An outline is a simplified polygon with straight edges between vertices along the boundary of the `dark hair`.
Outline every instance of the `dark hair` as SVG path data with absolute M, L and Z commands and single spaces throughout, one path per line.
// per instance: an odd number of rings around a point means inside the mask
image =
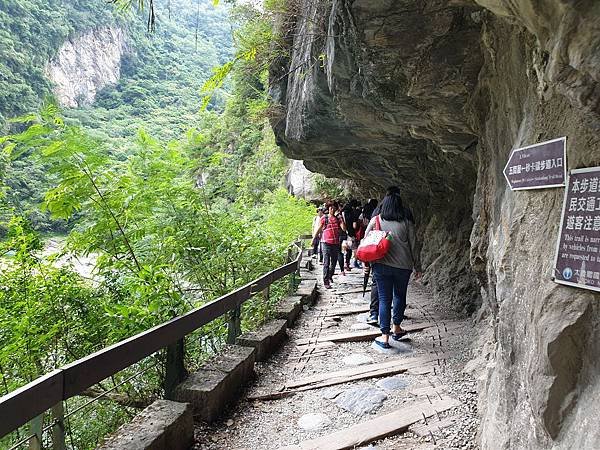
M 339 205 L 337 201 L 330 201 L 325 204 L 326 208 L 329 209 L 330 207 L 334 207 L 336 210 L 339 206 Z
M 372 198 L 364 205 L 362 213 L 363 213 L 363 217 L 369 220 L 370 220 L 376 208 L 377 208 L 378 202 L 377 200 Z
M 386 195 L 391 195 L 395 194 L 400 195 L 400 188 L 397 186 L 389 186 L 386 191 Z
M 381 203 L 379 213 L 382 219 L 390 221 L 403 221 L 407 217 L 406 212 L 401 199 L 399 188 L 393 186 L 388 188 L 385 196 Z

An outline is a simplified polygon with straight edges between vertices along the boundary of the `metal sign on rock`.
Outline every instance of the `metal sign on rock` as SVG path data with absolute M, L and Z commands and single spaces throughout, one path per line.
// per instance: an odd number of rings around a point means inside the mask
M 566 178 L 566 136 L 556 139 L 520 148 L 513 150 L 503 172 L 508 183 L 513 190 L 537 189 L 564 186 Z
M 560 229 L 555 260 L 553 277 L 555 282 L 567 285 L 600 291 L 600 167 L 571 170 L 564 199 Z

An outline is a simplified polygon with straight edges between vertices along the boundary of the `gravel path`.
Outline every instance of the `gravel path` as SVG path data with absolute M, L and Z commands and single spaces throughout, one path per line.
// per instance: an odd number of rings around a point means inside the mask
M 362 271 L 355 270 L 344 276 L 336 275 L 332 291 L 319 286 L 320 297 L 315 306 L 306 309 L 293 329 L 288 330 L 290 340 L 265 364 L 256 363 L 257 379 L 245 394 L 249 396 L 279 391 L 287 382 L 297 381 L 309 375 L 346 369 L 359 362 L 382 362 L 396 358 L 407 358 L 441 352 L 448 356 L 435 372 L 422 375 L 398 375 L 385 382 L 388 389 L 381 388 L 381 379 L 368 379 L 325 388 L 305 391 L 293 396 L 271 401 L 249 401 L 244 398 L 219 422 L 210 426 L 201 423 L 197 424 L 195 449 L 209 450 L 238 449 L 272 449 L 292 445 L 348 427 L 409 406 L 414 401 L 419 391 L 432 386 L 445 391 L 446 395 L 460 401 L 460 406 L 441 413 L 439 419 L 450 424 L 441 429 L 430 423 L 426 427 L 424 420 L 411 427 L 408 432 L 384 439 L 362 449 L 475 449 L 478 426 L 476 380 L 463 368 L 471 358 L 470 347 L 474 334 L 471 321 L 459 318 L 434 300 L 420 284 L 412 283 L 409 287 L 406 325 L 435 322 L 439 325 L 410 335 L 410 340 L 402 345 L 403 352 L 399 354 L 383 354 L 372 346 L 372 341 L 344 343 L 316 350 L 310 358 L 304 357 L 296 344 L 299 339 L 365 328 L 366 313 L 344 316 L 335 320 L 325 315 L 329 311 L 354 306 L 368 306 L 368 295 L 363 299 L 360 292 L 345 293 L 362 287 Z M 375 404 L 366 405 L 373 411 L 364 414 L 365 405 L 350 405 L 352 412 L 337 405 L 356 393 L 355 388 L 366 388 L 358 391 L 360 402 L 362 393 L 370 393 Z M 309 423 L 314 417 L 307 414 L 326 416 L 316 429 L 302 429 L 316 424 Z M 397 389 L 388 390 L 391 384 Z

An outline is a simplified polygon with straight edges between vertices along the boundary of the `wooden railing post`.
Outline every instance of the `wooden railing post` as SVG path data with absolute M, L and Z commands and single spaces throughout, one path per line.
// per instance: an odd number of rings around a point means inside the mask
M 232 310 L 229 314 L 228 328 L 227 341 L 226 339 L 227 344 L 235 344 L 237 338 L 241 333 L 241 305 Z
M 292 272 L 289 277 L 289 281 L 288 292 L 291 295 L 294 291 L 295 284 L 294 273 L 296 272 Z M 292 262 L 293 258 L 292 247 L 290 246 L 287 251 L 286 262 L 286 264 Z
M 184 339 L 180 339 L 167 347 L 166 360 L 165 375 L 164 384 L 165 398 L 170 399 L 172 398 L 176 387 L 184 380 L 187 375 L 185 368 L 184 359 L 185 352 L 184 343 Z
M 304 248 L 303 241 L 299 239 L 297 242 L 300 259 L 302 259 L 302 257 L 301 256 Z M 299 278 L 301 274 L 301 261 L 299 261 L 297 267 L 296 274 L 297 274 Z
M 52 409 L 52 417 L 54 421 L 54 425 L 52 427 L 52 446 L 53 450 L 66 450 L 65 434 L 64 415 L 64 407 L 63 402 L 58 402 Z
M 42 414 L 32 419 L 29 423 L 29 432 L 32 436 L 29 440 L 29 450 L 42 450 L 42 434 L 44 414 Z

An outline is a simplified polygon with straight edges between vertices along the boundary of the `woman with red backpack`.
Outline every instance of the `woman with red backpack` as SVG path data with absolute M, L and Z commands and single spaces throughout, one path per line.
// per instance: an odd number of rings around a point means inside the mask
M 385 349 L 390 348 L 389 339 L 391 330 L 390 323 L 393 319 L 393 330 L 392 339 L 399 340 L 407 333 L 401 327 L 406 305 L 406 294 L 409 280 L 414 268 L 416 280 L 421 277 L 422 272 L 414 225 L 410 211 L 403 206 L 398 187 L 391 187 L 381 203 L 379 213 L 371 219 L 365 233 L 366 238 L 372 230 L 381 230 L 387 234 L 388 241 L 386 254 L 372 263 L 373 276 L 377 286 L 379 305 L 379 323 L 382 334 L 381 339 L 375 339 L 376 344 Z M 392 317 L 392 298 L 393 300 L 393 317 Z

